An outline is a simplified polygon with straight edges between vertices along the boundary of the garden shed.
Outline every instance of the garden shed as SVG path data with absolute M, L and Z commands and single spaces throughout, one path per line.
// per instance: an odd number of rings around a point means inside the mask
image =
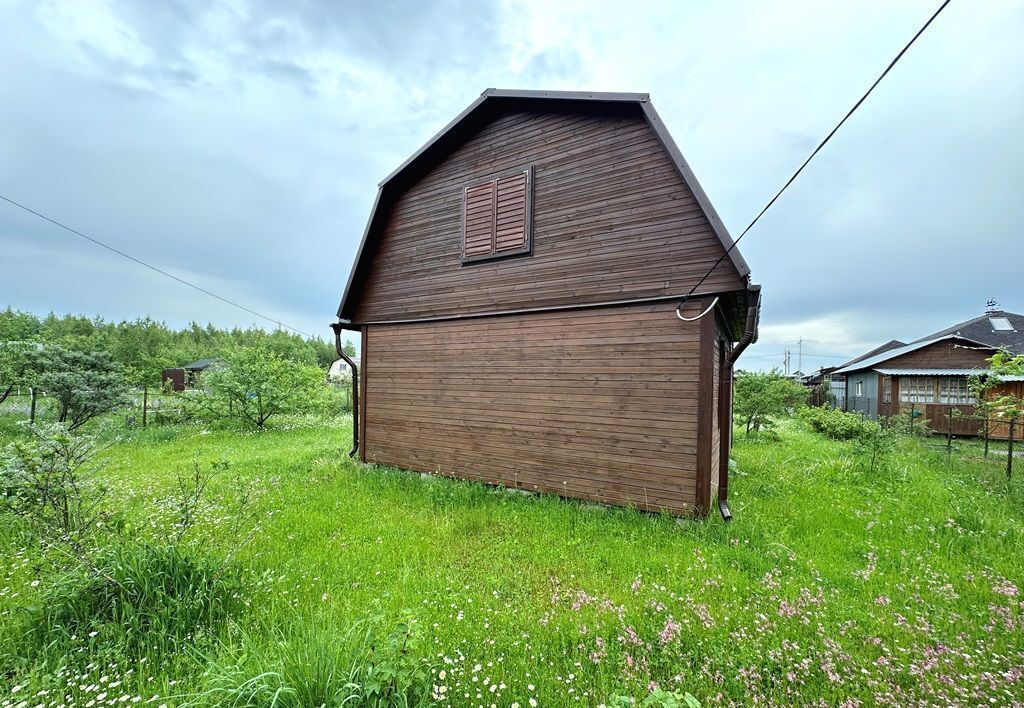
M 343 329 L 360 332 L 361 348 L 355 447 L 361 460 L 521 489 L 678 514 L 707 514 L 717 500 L 726 518 L 733 362 L 756 335 L 761 292 L 721 221 L 645 94 L 489 90 L 382 181 L 338 310 L 337 335 Z

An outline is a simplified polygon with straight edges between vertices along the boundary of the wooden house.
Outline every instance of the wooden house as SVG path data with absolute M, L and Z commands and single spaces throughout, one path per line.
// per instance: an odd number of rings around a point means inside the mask
M 337 326 L 362 334 L 355 451 L 363 461 L 600 502 L 682 514 L 706 514 L 717 498 L 726 517 L 733 361 L 756 336 L 760 286 L 751 286 L 748 268 L 646 94 L 488 90 L 382 182 L 339 308 Z M 695 296 L 680 305 L 681 296 L 699 284 Z
M 1001 349 L 1016 354 L 1024 354 L 1024 316 L 1002 311 L 989 312 L 907 344 L 894 340 L 846 364 L 833 373 L 845 377 L 845 409 L 860 412 L 871 418 L 887 417 L 901 413 L 920 415 L 935 432 L 946 433 L 951 429 L 955 435 L 978 435 L 980 430 L 978 421 L 971 418 L 976 401 L 968 385 L 969 377 L 983 373 L 989 369 L 988 359 Z M 1020 387 L 1020 383 L 1011 377 L 993 393 L 1012 393 Z M 1006 426 L 994 425 L 989 432 L 992 437 L 1006 437 Z

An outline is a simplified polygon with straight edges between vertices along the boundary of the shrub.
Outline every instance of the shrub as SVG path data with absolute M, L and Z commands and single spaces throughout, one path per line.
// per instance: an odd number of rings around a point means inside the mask
M 770 428 L 773 419 L 787 415 L 807 402 L 808 389 L 775 370 L 769 372 L 756 372 L 740 371 L 736 373 L 735 386 L 734 416 L 745 424 L 746 433 L 759 432 L 763 428 Z
M 0 512 L 25 519 L 43 544 L 64 544 L 80 553 L 86 539 L 95 533 L 101 522 L 110 520 L 102 505 L 108 492 L 96 475 L 103 464 L 95 458 L 99 450 L 95 437 L 73 433 L 60 424 L 23 425 L 22 429 L 28 433 L 25 438 L 10 443 L 0 457 Z
M 413 621 L 399 621 L 387 634 L 381 635 L 382 617 L 374 616 L 347 629 L 335 629 L 313 622 L 301 623 L 302 631 L 289 635 L 280 635 L 269 648 L 248 637 L 243 641 L 244 648 L 219 660 L 211 660 L 203 681 L 207 688 L 191 697 L 185 705 L 247 707 L 274 705 L 280 708 L 351 705 L 369 708 L 426 706 L 431 703 L 430 667 L 419 651 L 418 641 L 412 630 Z
M 810 407 L 801 412 L 801 416 L 814 430 L 830 438 L 841 440 L 849 440 L 857 438 L 863 434 L 866 428 L 866 422 L 859 414 L 847 412 L 826 406 L 827 407 Z
M 888 458 L 889 454 L 895 450 L 899 440 L 899 433 L 897 428 L 891 427 L 884 427 L 875 421 L 863 421 L 862 429 L 854 441 L 854 449 L 856 454 L 863 459 L 868 460 L 870 471 L 874 472 L 878 463 Z
M 895 430 L 900 434 L 917 437 L 931 437 L 932 431 L 929 426 L 930 421 L 920 416 L 916 418 L 909 412 L 901 412 L 891 416 L 885 417 L 881 417 L 879 421 L 882 427 Z
M 205 397 L 206 415 L 237 420 L 256 430 L 263 430 L 271 417 L 283 414 L 298 413 L 316 410 L 327 390 L 325 373 L 319 367 L 292 361 L 261 347 L 249 347 L 236 350 L 227 354 L 224 363 L 204 373 L 201 381 L 208 393 Z

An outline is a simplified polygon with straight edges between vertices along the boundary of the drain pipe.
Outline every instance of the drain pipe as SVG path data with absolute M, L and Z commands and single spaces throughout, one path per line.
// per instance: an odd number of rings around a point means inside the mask
M 341 341 L 341 334 L 343 327 L 343 323 L 338 322 L 330 324 L 335 336 L 335 345 L 337 354 L 347 363 L 351 371 L 352 389 L 351 395 L 353 419 L 353 444 L 351 449 L 348 453 L 349 457 L 354 457 L 359 449 L 359 378 L 358 367 L 344 350 Z
M 729 452 L 732 446 L 732 404 L 734 369 L 735 362 L 747 347 L 757 340 L 760 309 L 760 293 L 761 289 L 759 285 L 752 285 L 747 287 L 747 298 L 748 304 L 745 331 L 741 339 L 722 361 L 720 375 L 719 405 L 720 443 L 725 452 L 719 455 L 719 466 L 718 507 L 723 519 L 727 522 L 732 518 L 728 503 Z

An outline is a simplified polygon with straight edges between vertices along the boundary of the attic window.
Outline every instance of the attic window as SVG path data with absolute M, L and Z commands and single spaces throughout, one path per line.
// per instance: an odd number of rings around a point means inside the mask
M 531 251 L 532 169 L 528 168 L 464 188 L 463 211 L 463 263 L 527 253 Z
M 989 320 L 994 332 L 995 331 L 1016 331 L 1007 317 L 990 317 Z

